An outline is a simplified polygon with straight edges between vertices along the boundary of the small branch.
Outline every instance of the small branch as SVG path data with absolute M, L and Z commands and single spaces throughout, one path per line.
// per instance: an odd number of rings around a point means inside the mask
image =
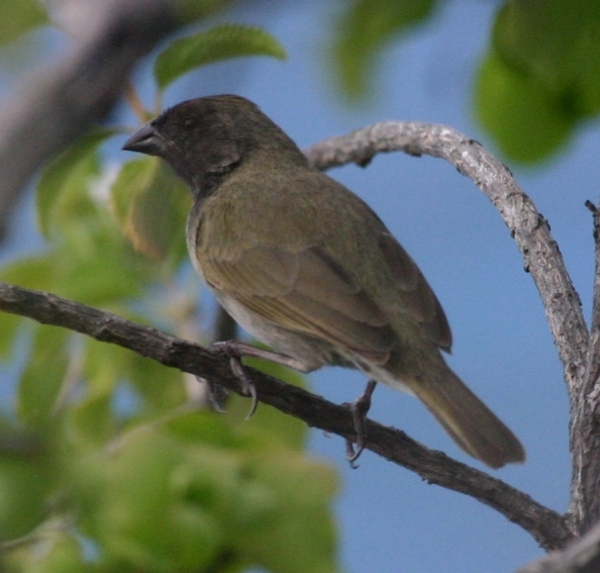
M 595 274 L 591 329 L 586 361 L 587 366 L 571 409 L 571 429 L 570 444 L 573 460 L 573 474 L 569 512 L 575 530 L 581 534 L 589 530 L 600 518 L 600 433 L 599 429 L 600 411 L 600 388 L 598 382 L 600 375 L 600 210 L 590 201 L 586 201 L 586 207 L 592 212 L 593 222 L 593 234 L 595 246 Z
M 95 2 L 97 14 L 90 14 L 89 22 L 99 22 L 87 41 L 77 45 L 76 54 L 47 71 L 37 70 L 27 81 L 18 86 L 0 114 L 0 174 L 0 240 L 4 234 L 13 208 L 26 185 L 43 164 L 55 156 L 82 134 L 94 123 L 103 120 L 120 97 L 127 78 L 137 61 L 147 54 L 162 37 L 172 30 L 175 25 L 171 3 L 166 0 L 122 0 L 108 3 Z
M 28 317 L 42 323 L 59 326 L 85 334 L 101 341 L 117 344 L 161 363 L 201 377 L 216 381 L 237 393 L 242 393 L 240 380 L 232 374 L 227 356 L 162 333 L 155 329 L 138 325 L 112 314 L 49 294 L 0 283 L 0 310 Z M 564 520 L 559 514 L 534 501 L 531 497 L 484 473 L 452 459 L 442 453 L 428 449 L 411 439 L 403 432 L 368 420 L 366 427 L 366 447 L 389 460 L 415 472 L 427 481 L 470 496 L 498 511 L 530 533 L 543 548 L 550 549 L 563 546 L 571 537 Z M 351 412 L 347 408 L 333 404 L 321 398 L 252 369 L 248 368 L 261 402 L 271 405 L 283 412 L 304 420 L 308 425 L 355 440 L 354 425 Z
M 516 573 L 598 573 L 600 570 L 600 524 L 596 524 L 584 537 L 573 542 L 567 546 L 564 550 L 555 552 L 524 567 L 519 569 Z

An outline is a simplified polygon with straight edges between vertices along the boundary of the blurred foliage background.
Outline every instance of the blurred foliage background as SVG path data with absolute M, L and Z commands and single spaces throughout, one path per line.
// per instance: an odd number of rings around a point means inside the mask
M 241 571 L 252 567 L 280 573 L 332 572 L 340 569 L 332 504 L 339 482 L 333 469 L 305 453 L 306 429 L 301 423 L 261 405 L 251 424 L 243 423 L 248 401 L 233 398 L 225 415 L 215 415 L 209 409 L 198 382 L 124 350 L 6 314 L 0 317 L 0 359 L 7 361 L 25 355 L 13 405 L 4 405 L 0 419 L 0 530 L 4 569 L 17 572 L 110 571 Z M 39 227 L 47 243 L 44 252 L 11 261 L 0 269 L 0 280 L 75 299 L 189 339 L 211 342 L 214 313 L 198 295 L 198 281 L 187 269 L 183 230 L 191 199 L 184 188 L 155 158 L 125 159 L 117 169 L 106 163 L 106 149 L 117 146 L 133 127 L 113 122 L 93 129 L 53 161 L 36 177 L 35 188 Z M 592 122 L 600 110 L 600 4 L 594 0 L 516 0 L 499 4 L 486 56 L 481 60 L 473 93 L 476 116 L 508 160 L 528 164 L 544 161 L 564 148 L 582 122 Z M 324 29 L 328 47 L 324 56 L 333 70 L 339 95 L 350 105 L 364 105 L 376 87 L 383 48 L 436 17 L 441 2 L 433 0 L 356 0 L 338 4 L 335 25 Z M 186 73 L 225 59 L 259 56 L 286 59 L 285 41 L 257 28 L 230 23 L 208 28 L 203 19 L 229 4 L 223 0 L 182 0 L 176 3 L 181 31 L 152 57 L 153 109 L 145 109 L 132 84 L 126 99 L 141 123 L 161 111 L 163 90 Z M 57 10 L 34 0 L 1 0 L 0 7 L 0 58 L 18 60 L 23 38 L 38 36 L 27 48 L 44 50 L 43 33 L 69 37 Z M 306 384 L 301 376 L 264 364 L 267 371 L 294 384 Z

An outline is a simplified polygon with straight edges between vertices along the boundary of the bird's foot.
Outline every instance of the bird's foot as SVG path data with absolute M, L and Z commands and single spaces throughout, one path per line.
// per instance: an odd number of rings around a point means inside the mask
M 242 385 L 242 390 L 245 395 L 252 398 L 252 404 L 249 413 L 245 419 L 249 419 L 255 413 L 258 403 L 257 392 L 254 384 L 249 378 L 241 361 L 242 357 L 250 357 L 262 359 L 294 369 L 299 370 L 304 370 L 304 365 L 295 359 L 282 354 L 258 348 L 238 341 L 231 340 L 227 341 L 217 342 L 211 345 L 211 348 L 219 350 L 229 357 L 231 369 L 234 374 L 240 381 Z
M 241 360 L 242 357 L 249 356 L 259 357 L 255 351 L 259 350 L 249 345 L 235 341 L 214 342 L 210 347 L 224 353 L 229 358 L 230 366 L 233 374 L 237 377 L 241 384 L 242 390 L 242 394 L 251 398 L 251 406 L 245 420 L 251 419 L 257 409 L 258 399 L 256 387 L 246 372 Z M 214 407 L 213 397 L 216 398 L 215 402 L 220 407 L 220 403 L 218 397 L 220 393 L 218 384 L 209 384 L 209 397 Z M 217 391 L 211 396 L 211 392 L 215 390 Z
M 240 381 L 242 386 L 242 393 L 246 396 L 250 397 L 252 401 L 250 409 L 246 417 L 246 420 L 250 419 L 255 413 L 258 403 L 256 387 L 246 372 L 239 356 L 229 356 L 231 370 Z
M 352 468 L 354 469 L 358 467 L 355 463 L 361 454 L 365 447 L 366 429 L 366 417 L 371 405 L 371 398 L 377 383 L 375 380 L 369 380 L 363 394 L 354 401 L 348 405 L 353 417 L 354 428 L 356 433 L 356 443 L 349 439 L 346 439 L 346 457 Z

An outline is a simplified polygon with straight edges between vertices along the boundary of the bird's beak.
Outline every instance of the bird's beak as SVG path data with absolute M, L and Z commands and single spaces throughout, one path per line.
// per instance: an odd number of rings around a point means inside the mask
M 167 149 L 166 142 L 150 121 L 142 127 L 131 136 L 123 145 L 122 149 L 161 157 L 165 156 Z

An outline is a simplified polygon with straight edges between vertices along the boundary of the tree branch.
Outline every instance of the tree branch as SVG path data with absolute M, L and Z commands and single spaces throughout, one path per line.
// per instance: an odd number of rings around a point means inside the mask
M 549 225 L 517 183 L 508 168 L 478 143 L 448 126 L 427 124 L 418 122 L 382 122 L 344 136 L 331 138 L 315 145 L 306 151 L 310 161 L 320 170 L 352 162 L 365 166 L 374 155 L 380 152 L 401 151 L 413 155 L 425 154 L 445 159 L 455 166 L 459 172 L 471 178 L 500 212 L 523 256 L 526 271 L 531 273 L 541 297 L 552 335 L 562 364 L 570 401 L 571 419 L 571 444 L 573 473 L 570 512 L 573 529 L 581 534 L 600 518 L 600 436 L 593 408 L 598 408 L 600 389 L 596 388 L 599 373 L 600 335 L 594 333 L 591 344 L 581 307 L 581 301 L 573 285 L 556 242 L 551 235 Z
M 593 214 L 593 221 L 595 248 L 595 274 L 591 329 L 586 360 L 586 368 L 572 401 L 570 416 L 570 445 L 573 461 L 573 476 L 572 480 L 569 513 L 573 529 L 581 535 L 590 529 L 600 518 L 600 435 L 598 424 L 600 417 L 600 388 L 598 382 L 600 375 L 600 211 L 588 201 L 586 204 Z
M 31 178 L 44 163 L 55 156 L 95 123 L 104 119 L 122 93 L 127 79 L 138 60 L 147 54 L 161 38 L 174 28 L 175 23 L 171 4 L 166 0 L 121 0 L 119 1 L 90 3 L 89 22 L 97 22 L 94 31 L 83 44 L 77 44 L 77 51 L 66 60 L 44 72 L 37 70 L 31 77 L 16 88 L 12 97 L 4 106 L 0 116 L 0 174 L 0 241 L 6 231 L 10 216 L 19 196 Z
M 243 393 L 240 381 L 231 371 L 228 357 L 217 350 L 212 351 L 195 344 L 164 334 L 153 328 L 141 326 L 110 313 L 49 294 L 0 283 L 0 310 L 28 317 L 44 324 L 55 325 L 88 335 L 100 341 L 116 344 L 164 364 L 201 377 L 216 381 L 237 393 Z M 428 449 L 410 438 L 403 432 L 368 420 L 366 427 L 366 448 L 416 473 L 426 481 L 470 496 L 493 508 L 530 533 L 543 548 L 550 549 L 563 546 L 571 536 L 564 520 L 559 514 L 534 501 L 531 497 L 487 474 L 452 459 L 442 453 Z M 311 426 L 352 439 L 356 439 L 352 415 L 348 408 L 336 405 L 301 389 L 282 382 L 248 367 L 248 372 L 256 387 L 260 401 L 301 419 Z
M 564 367 L 565 376 L 570 391 L 583 376 L 585 370 L 588 335 L 579 297 L 566 270 L 561 254 L 546 221 L 517 183 L 508 168 L 477 142 L 448 126 L 413 122 L 394 122 L 388 121 L 355 131 L 348 135 L 331 138 L 310 147 L 305 153 L 316 168 L 325 169 L 353 162 L 364 166 L 379 152 L 401 151 L 416 156 L 425 154 L 445 159 L 454 165 L 460 173 L 471 178 L 493 203 L 504 219 L 524 258 L 526 271 L 531 273 L 542 299 L 552 334 Z
M 516 573 L 597 573 L 600 569 L 600 523 L 594 526 L 584 537 L 573 542 L 567 546 L 564 550 L 555 552 L 524 567 L 519 569 Z

